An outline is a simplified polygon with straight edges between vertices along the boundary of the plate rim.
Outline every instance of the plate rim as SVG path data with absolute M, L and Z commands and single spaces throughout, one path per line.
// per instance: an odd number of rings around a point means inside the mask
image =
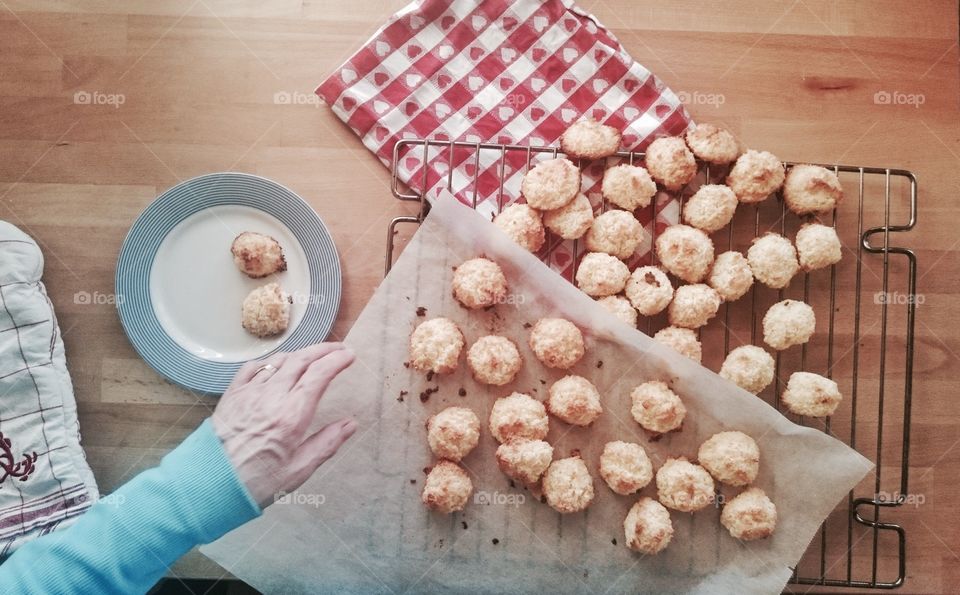
M 272 187 L 289 198 L 300 203 L 311 225 L 315 222 L 318 236 L 329 245 L 315 247 L 312 251 L 300 234 L 284 221 L 280 221 L 300 243 L 308 258 L 314 251 L 326 248 L 330 250 L 331 259 L 329 263 L 334 281 L 335 300 L 330 309 L 330 320 L 319 319 L 323 335 L 317 340 L 322 341 L 328 338 L 337 319 L 342 301 L 343 282 L 339 251 L 327 226 L 315 209 L 297 193 L 285 185 L 263 176 L 246 172 L 226 171 L 202 174 L 180 181 L 161 192 L 145 206 L 133 221 L 125 236 L 118 254 L 114 281 L 116 294 L 121 295 L 124 284 L 136 283 L 136 280 L 122 280 L 123 276 L 131 277 L 130 268 L 137 263 L 131 254 L 132 244 L 144 230 L 138 229 L 165 196 L 206 179 L 229 178 L 252 181 Z M 195 394 L 217 396 L 222 394 L 229 385 L 230 380 L 225 380 L 215 375 L 228 370 L 214 371 L 213 379 L 203 385 L 191 384 L 189 379 L 161 369 L 159 360 L 168 359 L 168 354 L 150 348 L 155 337 L 144 336 L 143 329 L 137 328 L 133 320 L 140 312 L 125 298 L 115 300 L 117 312 L 126 337 L 140 358 L 164 379 Z M 174 355 L 193 358 L 202 365 L 217 365 L 232 369 L 229 375 L 231 380 L 236 370 L 246 362 L 265 358 L 276 353 L 290 350 L 288 344 L 296 335 L 297 331 L 307 320 L 312 308 L 321 308 L 310 299 L 302 317 L 286 339 L 268 352 L 253 358 L 231 362 L 217 362 L 201 358 L 189 352 L 169 335 L 157 318 L 150 294 L 150 276 L 158 248 L 173 229 L 191 216 L 217 204 L 208 204 L 208 197 L 201 194 L 198 199 L 205 205 L 171 222 L 160 238 L 149 257 L 149 266 L 138 274 L 132 275 L 133 279 L 143 278 L 147 301 L 141 308 L 152 313 L 152 320 L 146 320 L 143 326 L 172 343 L 182 352 Z M 250 206 L 276 219 L 277 214 L 266 209 L 262 204 L 256 206 L 238 203 L 219 203 Z M 315 282 L 311 278 L 311 290 Z

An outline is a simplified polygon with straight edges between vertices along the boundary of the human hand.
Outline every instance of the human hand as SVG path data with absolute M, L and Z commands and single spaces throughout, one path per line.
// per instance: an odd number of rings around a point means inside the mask
M 271 503 L 279 491 L 289 492 L 297 488 L 356 431 L 356 423 L 349 417 L 330 422 L 312 435 L 308 433 L 320 400 L 330 381 L 355 361 L 353 352 L 340 343 L 320 343 L 295 352 L 275 354 L 262 360 L 250 361 L 243 365 L 220 400 L 212 417 L 213 426 L 241 480 L 256 501 L 264 508 Z

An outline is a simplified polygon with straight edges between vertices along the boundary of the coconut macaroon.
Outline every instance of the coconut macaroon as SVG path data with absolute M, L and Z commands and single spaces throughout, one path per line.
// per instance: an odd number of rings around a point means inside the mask
M 754 540 L 769 537 L 774 532 L 777 521 L 777 508 L 761 488 L 752 487 L 737 495 L 724 506 L 720 519 L 721 523 L 730 533 L 734 538 L 744 541 Z
M 624 260 L 631 257 L 644 238 L 645 233 L 641 224 L 630 212 L 616 209 L 602 213 L 595 218 L 592 225 L 586 234 L 585 241 L 587 249 L 594 252 L 603 252 Z
M 599 393 L 595 386 L 587 379 L 576 375 L 569 375 L 554 382 L 550 387 L 546 407 L 548 412 L 563 421 L 572 425 L 587 426 L 594 422 L 603 412 Z
M 431 372 L 439 374 L 446 374 L 455 370 L 458 366 L 459 358 L 465 344 L 463 334 L 454 322 L 446 318 L 438 317 L 420 323 L 411 334 L 409 345 L 409 363 L 413 368 L 422 372 Z
M 673 349 L 683 355 L 699 363 L 702 361 L 702 346 L 696 334 L 693 330 L 685 328 L 673 326 L 669 326 L 662 329 L 655 334 L 653 338 L 656 341 Z
M 799 269 L 796 250 L 791 242 L 783 236 L 772 232 L 769 232 L 763 236 L 755 239 L 747 252 L 747 258 L 755 279 L 767 286 L 776 289 L 781 289 L 787 286 Z
M 807 342 L 813 334 L 815 327 L 815 315 L 811 306 L 801 301 L 787 299 L 777 303 L 770 307 L 764 316 L 762 323 L 765 343 L 775 350 L 780 351 L 795 345 L 799 345 Z
M 702 443 L 698 451 L 698 462 L 703 467 L 719 482 L 733 486 L 744 486 L 753 482 L 756 478 L 759 471 L 760 452 L 757 444 L 753 438 L 742 432 L 736 431 L 726 431 L 715 434 Z
M 729 187 L 717 184 L 704 184 L 685 203 L 683 209 L 683 218 L 686 223 L 709 233 L 715 232 L 730 223 L 735 213 L 738 203 L 737 197 Z
M 584 340 L 580 329 L 568 320 L 557 318 L 545 318 L 537 321 L 530 332 L 529 345 L 538 360 L 549 368 L 568 369 L 578 362 L 583 356 L 585 352 Z
M 596 302 L 609 312 L 626 324 L 635 328 L 637 325 L 638 315 L 637 310 L 633 307 L 628 299 L 619 295 L 614 295 L 597 299 Z
M 765 199 L 783 185 L 785 176 L 783 165 L 779 159 L 771 153 L 764 151 L 748 150 L 739 157 L 727 176 L 726 183 L 734 192 L 741 203 L 756 203 Z
M 625 294 L 635 309 L 644 316 L 653 316 L 663 311 L 669 304 L 673 298 L 674 292 L 673 286 L 665 273 L 657 267 L 651 266 L 643 266 L 636 269 L 632 272 L 625 286 Z
M 491 409 L 489 419 L 489 428 L 494 438 L 501 443 L 516 439 L 543 440 L 547 435 L 549 428 L 549 422 L 546 410 L 543 404 L 529 395 L 522 393 L 515 392 L 507 396 L 497 399 Z
M 622 441 L 614 441 L 606 443 L 600 458 L 600 474 L 611 490 L 620 495 L 628 495 L 638 491 L 650 483 L 653 478 L 653 466 L 643 447 L 639 444 Z
M 737 251 L 727 251 L 717 256 L 706 281 L 719 295 L 726 302 L 734 301 L 742 297 L 753 285 L 754 277 L 747 258 Z
M 714 289 L 705 284 L 681 285 L 675 292 L 674 297 L 668 308 L 668 319 L 671 325 L 681 327 L 695 329 L 703 326 L 717 314 L 721 301 L 720 297 Z
M 834 209 L 843 197 L 842 187 L 836 173 L 821 166 L 807 165 L 797 165 L 790 168 L 786 176 L 783 191 L 786 206 L 795 213 L 801 215 L 813 213 L 823 213 Z
M 581 178 L 581 172 L 573 163 L 564 158 L 560 157 L 539 162 L 526 173 L 521 183 L 521 192 L 530 207 L 541 210 L 550 210 L 562 207 L 574 199 L 580 190 Z
M 230 247 L 234 262 L 240 271 L 252 278 L 261 278 L 287 269 L 287 265 L 282 248 L 276 239 L 270 236 L 254 232 L 247 231 L 238 234 Z
M 733 162 L 740 153 L 740 147 L 735 137 L 726 129 L 710 124 L 698 124 L 695 128 L 688 130 L 685 136 L 686 142 L 696 157 L 709 163 L 721 165 Z
M 526 204 L 514 203 L 505 208 L 501 213 L 494 218 L 493 223 L 515 242 L 528 251 L 535 252 L 541 248 L 545 240 L 545 232 L 540 213 Z
M 655 195 L 657 190 L 656 185 L 649 173 L 644 167 L 626 164 L 620 164 L 605 170 L 601 187 L 602 196 L 609 202 L 623 209 L 631 211 L 648 206 Z
M 550 444 L 542 440 L 514 439 L 500 445 L 496 452 L 496 457 L 500 470 L 509 477 L 525 484 L 534 484 L 539 480 L 552 461 L 554 449 Z
M 752 345 L 742 345 L 730 351 L 723 363 L 719 372 L 720 376 L 731 381 L 748 392 L 758 394 L 766 388 L 773 381 L 775 373 L 775 362 L 773 357 L 766 351 L 760 347 Z
M 575 278 L 578 287 L 592 297 L 603 297 L 621 292 L 630 276 L 630 272 L 626 264 L 614 256 L 601 252 L 590 252 L 583 256 L 577 269 Z
M 564 239 L 571 240 L 581 238 L 592 225 L 594 217 L 593 208 L 587 196 L 579 192 L 572 201 L 562 207 L 544 212 L 542 216 L 544 225 L 553 233 Z
M 678 458 L 668 458 L 656 473 L 656 483 L 659 501 L 668 508 L 682 512 L 694 512 L 709 506 L 715 499 L 715 485 L 712 477 L 704 468 L 699 465 L 691 463 L 684 457 Z
M 462 510 L 466 505 L 473 490 L 472 482 L 466 471 L 457 464 L 446 460 L 440 460 L 428 473 L 421 496 L 423 503 L 428 507 L 439 512 L 446 514 Z
M 563 152 L 571 157 L 591 160 L 603 158 L 613 155 L 619 150 L 621 139 L 621 131 L 613 127 L 601 124 L 592 119 L 588 118 L 576 122 L 563 133 L 560 139 L 560 145 Z
M 486 258 L 474 258 L 464 262 L 457 267 L 454 273 L 452 281 L 453 296 L 464 306 L 471 309 L 477 309 L 489 307 L 501 302 L 505 299 L 507 291 L 507 282 L 502 270 L 498 264 Z
M 631 393 L 631 399 L 632 403 L 631 412 L 635 420 L 646 430 L 657 433 L 665 433 L 680 428 L 686 415 L 686 408 L 678 395 L 671 390 L 666 383 L 659 381 L 649 381 L 634 388 Z
M 459 461 L 473 450 L 479 442 L 480 430 L 479 420 L 473 411 L 464 407 L 449 407 L 430 417 L 426 423 L 428 443 L 432 451 L 438 458 L 451 460 L 455 462 Z
M 796 237 L 796 247 L 798 254 L 800 267 L 806 271 L 821 269 L 838 263 L 842 257 L 842 246 L 836 231 L 833 227 L 828 226 L 818 223 L 805 223 L 798 231 Z
M 499 386 L 509 383 L 515 378 L 522 365 L 522 358 L 515 344 L 509 338 L 493 335 L 482 337 L 470 346 L 467 353 L 467 362 L 474 378 L 480 383 Z
M 661 137 L 653 141 L 647 148 L 645 154 L 645 166 L 653 178 L 667 189 L 673 191 L 678 190 L 692 181 L 696 174 L 697 168 L 694 156 L 681 137 Z
M 705 278 L 714 260 L 714 246 L 708 235 L 701 230 L 687 225 L 678 224 L 670 226 L 657 237 L 655 243 L 656 253 L 665 269 L 688 283 L 699 283 Z
M 243 301 L 241 311 L 241 319 L 242 327 L 248 332 L 258 337 L 266 337 L 280 334 L 287 330 L 290 318 L 291 297 L 276 283 L 271 283 L 252 290 Z
M 578 455 L 552 462 L 542 477 L 542 491 L 548 505 L 560 513 L 572 513 L 584 510 L 592 503 L 595 494 L 592 478 L 583 460 Z
M 655 555 L 667 547 L 671 540 L 674 532 L 669 512 L 663 505 L 649 497 L 642 497 L 631 507 L 624 521 L 624 530 L 626 545 L 631 549 L 646 555 Z
M 817 417 L 827 417 L 834 413 L 842 400 L 838 385 L 835 381 L 817 374 L 808 372 L 794 372 L 788 380 L 787 387 L 782 396 L 783 401 L 790 411 L 798 415 Z

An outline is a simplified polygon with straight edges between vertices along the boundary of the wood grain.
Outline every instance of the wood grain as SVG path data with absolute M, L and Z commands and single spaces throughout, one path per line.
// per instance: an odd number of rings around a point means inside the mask
M 47 287 L 57 308 L 75 386 L 88 458 L 106 493 L 157 461 L 211 413 L 215 399 L 195 397 L 162 381 L 140 361 L 126 339 L 111 304 L 76 304 L 76 293 L 111 295 L 117 254 L 131 221 L 157 194 L 181 180 L 212 171 L 248 171 L 276 179 L 305 197 L 329 225 L 344 262 L 344 296 L 333 337 L 344 336 L 381 278 L 386 225 L 392 217 L 414 209 L 391 198 L 388 173 L 323 105 L 274 105 L 274 92 L 307 93 L 367 39 L 402 2 L 370 0 L 340 2 L 191 0 L 153 1 L 3 0 L 0 9 L 0 215 L 34 236 L 45 250 Z M 580 3 L 614 31 L 628 51 L 678 92 L 722 97 L 722 102 L 692 102 L 694 118 L 726 124 L 750 146 L 771 150 L 784 159 L 908 168 L 920 179 L 920 214 L 916 230 L 892 241 L 915 249 L 920 263 L 919 290 L 924 300 L 917 312 L 910 493 L 924 496 L 924 504 L 883 514 L 908 530 L 908 578 L 904 593 L 952 592 L 960 578 L 960 523 L 950 505 L 960 496 L 955 478 L 960 464 L 960 402 L 954 397 L 960 342 L 954 330 L 960 264 L 956 228 L 960 206 L 960 141 L 957 4 L 946 0 L 909 4 L 891 0 L 761 2 L 752 0 L 648 2 L 629 0 L 584 0 Z M 224 571 L 194 552 L 171 569 L 173 575 L 219 578 Z M 77 91 L 123 94 L 119 107 L 78 105 L 72 99 Z M 877 91 L 923 95 L 920 107 L 875 104 Z M 898 443 L 884 445 L 885 477 L 898 479 Z M 866 407 L 857 427 L 866 450 L 878 416 Z M 888 410 L 883 422 L 889 436 L 898 436 L 902 412 Z M 902 350 L 903 321 L 891 319 L 892 348 Z M 861 376 L 877 376 L 878 358 L 863 358 Z M 902 387 L 903 363 L 890 362 L 888 378 Z M 883 196 L 870 193 L 865 211 L 876 214 Z M 848 279 L 840 279 L 845 297 L 856 291 Z M 903 265 L 894 261 L 891 278 L 902 279 Z M 878 389 L 868 384 L 860 388 L 866 396 Z M 899 192 L 895 213 L 905 213 Z

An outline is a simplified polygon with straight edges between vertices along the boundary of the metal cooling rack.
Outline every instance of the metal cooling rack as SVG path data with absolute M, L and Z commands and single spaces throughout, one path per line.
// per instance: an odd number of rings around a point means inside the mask
M 864 480 L 826 520 L 792 575 L 791 584 L 843 587 L 893 589 L 903 585 L 906 575 L 906 533 L 902 525 L 880 517 L 885 508 L 902 515 L 908 496 L 911 398 L 916 300 L 916 258 L 912 250 L 891 244 L 892 234 L 913 230 L 917 216 L 918 185 L 915 175 L 908 170 L 846 165 L 823 165 L 839 174 L 847 199 L 822 221 L 835 227 L 842 240 L 850 236 L 843 262 L 826 270 L 803 273 L 785 291 L 753 286 L 750 295 L 722 306 L 722 342 L 718 337 L 715 320 L 701 330 L 704 347 L 704 365 L 716 370 L 731 347 L 732 340 L 757 344 L 758 319 L 767 306 L 788 296 L 829 307 L 826 335 L 819 332 L 799 352 L 799 365 L 785 361 L 798 354 L 776 353 L 776 381 L 760 395 L 780 410 L 780 392 L 791 370 L 815 370 L 838 381 L 849 405 L 849 418 L 845 413 L 846 403 L 832 419 L 816 420 L 785 414 L 797 423 L 818 428 L 844 441 L 877 464 L 873 481 Z M 498 159 L 501 185 L 497 199 L 498 212 L 505 206 L 503 194 L 504 164 L 509 153 L 525 154 L 527 169 L 536 154 L 562 155 L 558 148 L 429 140 L 402 140 L 395 146 L 393 163 L 416 150 L 423 163 L 447 155 L 447 188 L 452 186 L 454 151 L 471 150 L 475 172 L 479 172 L 481 152 L 491 154 Z M 788 223 L 799 224 L 798 218 L 788 214 L 780 194 L 754 206 L 741 206 L 729 228 L 712 235 L 718 254 L 722 247 L 744 251 L 752 238 L 772 229 L 788 236 Z M 418 215 L 395 217 L 388 226 L 385 272 L 389 272 L 395 256 L 399 225 L 420 223 L 429 211 L 429 202 L 419 193 L 403 185 L 394 166 L 391 186 L 396 199 L 419 202 Z M 700 180 L 722 181 L 727 169 L 700 163 Z M 648 335 L 667 325 L 663 315 L 646 319 Z M 620 152 L 617 156 L 629 163 L 642 163 L 642 152 Z M 459 193 L 477 204 L 476 176 L 473 187 Z M 574 263 L 582 250 L 578 241 L 573 242 Z M 691 191 L 685 188 L 679 195 L 680 207 Z M 654 222 L 659 208 L 655 199 L 650 207 Z M 853 187 L 856 191 L 856 213 L 852 212 Z M 818 311 L 818 328 L 822 328 L 822 309 Z

